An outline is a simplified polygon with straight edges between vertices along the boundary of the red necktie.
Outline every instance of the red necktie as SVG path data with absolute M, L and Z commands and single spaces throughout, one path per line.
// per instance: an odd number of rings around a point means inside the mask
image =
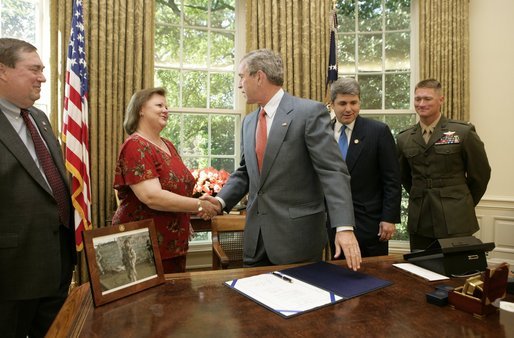
M 257 157 L 259 172 L 261 171 L 267 140 L 267 132 L 266 113 L 263 107 L 259 113 L 259 116 L 256 133 L 256 144 L 255 149 Z
M 69 227 L 69 206 L 68 195 L 66 191 L 66 186 L 49 152 L 45 144 L 31 120 L 29 116 L 29 111 L 25 109 L 21 109 L 21 115 L 31 135 L 35 148 L 36 154 L 44 172 L 58 206 L 58 211 L 61 222 L 64 226 Z

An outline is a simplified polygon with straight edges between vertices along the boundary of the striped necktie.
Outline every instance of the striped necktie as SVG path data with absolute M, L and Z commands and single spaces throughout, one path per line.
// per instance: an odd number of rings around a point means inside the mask
M 68 197 L 67 188 L 52 158 L 50 153 L 40 135 L 29 116 L 29 111 L 25 109 L 21 109 L 21 115 L 31 135 L 34 144 L 37 157 L 52 191 L 58 207 L 58 211 L 61 222 L 64 226 L 69 227 L 69 221 L 70 209 Z

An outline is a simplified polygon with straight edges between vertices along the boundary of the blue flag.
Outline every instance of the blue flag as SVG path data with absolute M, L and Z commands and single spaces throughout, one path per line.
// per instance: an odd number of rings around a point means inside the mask
M 333 82 L 338 79 L 337 55 L 336 41 L 337 27 L 338 26 L 336 10 L 332 10 L 332 15 L 331 24 L 330 43 L 329 60 L 328 64 L 328 68 L 327 85 Z

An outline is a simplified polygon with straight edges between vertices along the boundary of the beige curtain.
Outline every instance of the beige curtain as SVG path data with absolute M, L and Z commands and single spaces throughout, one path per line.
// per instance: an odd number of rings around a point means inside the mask
M 284 89 L 294 95 L 319 101 L 323 101 L 325 96 L 325 83 L 327 74 L 330 32 L 330 11 L 332 7 L 332 1 L 325 0 L 247 0 L 246 7 L 246 26 L 247 34 L 246 41 L 247 51 L 263 48 L 271 49 L 281 54 L 284 64 Z
M 154 24 L 154 16 L 155 6 L 154 1 L 136 0 L 92 0 L 83 2 L 86 43 L 86 58 L 89 74 L 89 114 L 90 166 L 92 202 L 92 223 L 94 228 L 103 227 L 111 217 L 116 205 L 113 188 L 114 167 L 119 148 L 124 138 L 122 123 L 125 109 L 129 99 L 136 90 L 153 86 Z M 50 0 L 51 16 L 51 37 L 52 53 L 51 57 L 52 101 L 53 112 L 51 119 L 55 129 L 62 119 L 62 112 L 67 46 L 69 38 L 72 10 L 72 0 Z M 78 276 L 79 282 L 87 278 L 86 269 L 81 268 Z
M 470 94 L 469 83 L 470 79 L 469 70 L 469 0 L 420 0 L 420 79 L 434 78 L 440 81 L 443 87 L 443 93 L 445 97 L 445 102 L 442 109 L 446 117 L 469 121 L 469 108 Z

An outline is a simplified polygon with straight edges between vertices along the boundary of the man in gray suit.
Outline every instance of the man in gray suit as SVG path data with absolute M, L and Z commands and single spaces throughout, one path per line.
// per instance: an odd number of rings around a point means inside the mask
M 291 96 L 283 90 L 283 69 L 281 56 L 269 50 L 256 50 L 243 57 L 238 69 L 240 80 L 239 86 L 250 104 L 256 103 L 261 107 L 244 118 L 242 129 L 242 157 L 240 165 L 217 196 L 224 209 L 228 211 L 248 193 L 247 217 L 244 235 L 244 266 L 257 266 L 321 260 L 324 246 L 327 241 L 325 225 L 327 211 L 325 205 L 328 209 L 332 225 L 339 228 L 335 239 L 336 257 L 343 251 L 350 269 L 360 269 L 361 257 L 358 244 L 353 232 L 354 218 L 350 188 L 350 177 L 330 128 L 330 116 L 325 106 L 317 102 Z
M 21 40 L 1 38 L 0 43 L 0 333 L 1 337 L 43 337 L 63 304 L 69 288 L 75 256 L 74 236 L 71 203 L 60 146 L 52 131 L 47 115 L 32 105 L 40 98 L 41 84 L 46 81 L 41 60 L 34 46 Z

